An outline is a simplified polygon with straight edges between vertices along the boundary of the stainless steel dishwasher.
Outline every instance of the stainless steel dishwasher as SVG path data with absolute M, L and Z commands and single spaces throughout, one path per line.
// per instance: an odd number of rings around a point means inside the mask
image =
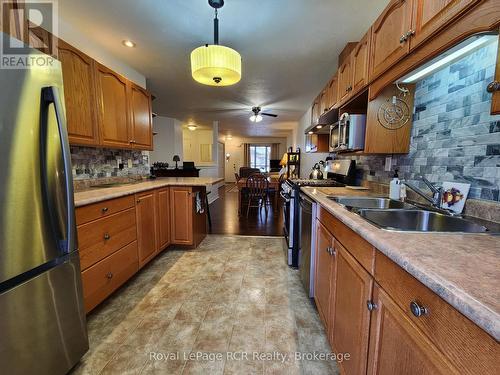
M 304 193 L 300 193 L 300 240 L 299 261 L 299 271 L 302 282 L 306 291 L 311 299 L 314 295 L 314 260 L 313 253 L 315 238 L 315 234 L 313 231 L 313 217 L 315 217 L 316 203 L 309 198 Z

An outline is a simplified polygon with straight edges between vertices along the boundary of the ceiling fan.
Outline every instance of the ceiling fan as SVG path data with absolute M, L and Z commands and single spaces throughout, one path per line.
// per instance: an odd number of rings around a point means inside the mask
M 261 116 L 267 116 L 276 118 L 279 115 L 268 113 L 262 112 L 261 107 L 257 107 L 259 106 L 252 108 L 253 115 L 250 117 L 250 121 L 254 122 L 258 122 L 262 121 L 263 117 Z

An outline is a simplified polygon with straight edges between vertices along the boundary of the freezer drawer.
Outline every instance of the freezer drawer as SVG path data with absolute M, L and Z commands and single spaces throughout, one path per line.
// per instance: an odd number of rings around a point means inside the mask
M 88 342 L 86 328 L 86 322 L 82 299 L 79 259 L 78 251 L 68 255 L 67 260 L 43 273 L 5 292 L 0 295 L 0 356 L 1 372 L 5 374 L 66 374 L 88 349 Z

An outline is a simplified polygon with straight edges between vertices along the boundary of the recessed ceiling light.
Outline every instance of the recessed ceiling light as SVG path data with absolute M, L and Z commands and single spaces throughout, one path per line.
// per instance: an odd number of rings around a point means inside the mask
M 309 131 L 308 134 L 310 134 L 310 135 L 315 133 L 313 131 Z
M 132 48 L 136 47 L 136 43 L 132 42 L 134 41 L 128 40 L 124 40 L 123 39 L 122 44 L 127 47 Z
M 320 129 L 324 126 L 322 125 L 317 125 L 316 128 L 318 129 Z
M 228 140 L 232 140 L 232 136 L 231 135 L 227 135 L 226 138 Z
M 195 125 L 188 125 L 188 129 L 191 131 L 193 131 L 197 129 L 197 126 Z

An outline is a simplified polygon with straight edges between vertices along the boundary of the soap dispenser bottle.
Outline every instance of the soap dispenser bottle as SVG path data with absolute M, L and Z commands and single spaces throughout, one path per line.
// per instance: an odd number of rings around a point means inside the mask
M 398 171 L 396 168 L 392 181 L 391 179 L 390 184 L 389 198 L 395 200 L 400 200 L 401 181 L 399 180 Z

